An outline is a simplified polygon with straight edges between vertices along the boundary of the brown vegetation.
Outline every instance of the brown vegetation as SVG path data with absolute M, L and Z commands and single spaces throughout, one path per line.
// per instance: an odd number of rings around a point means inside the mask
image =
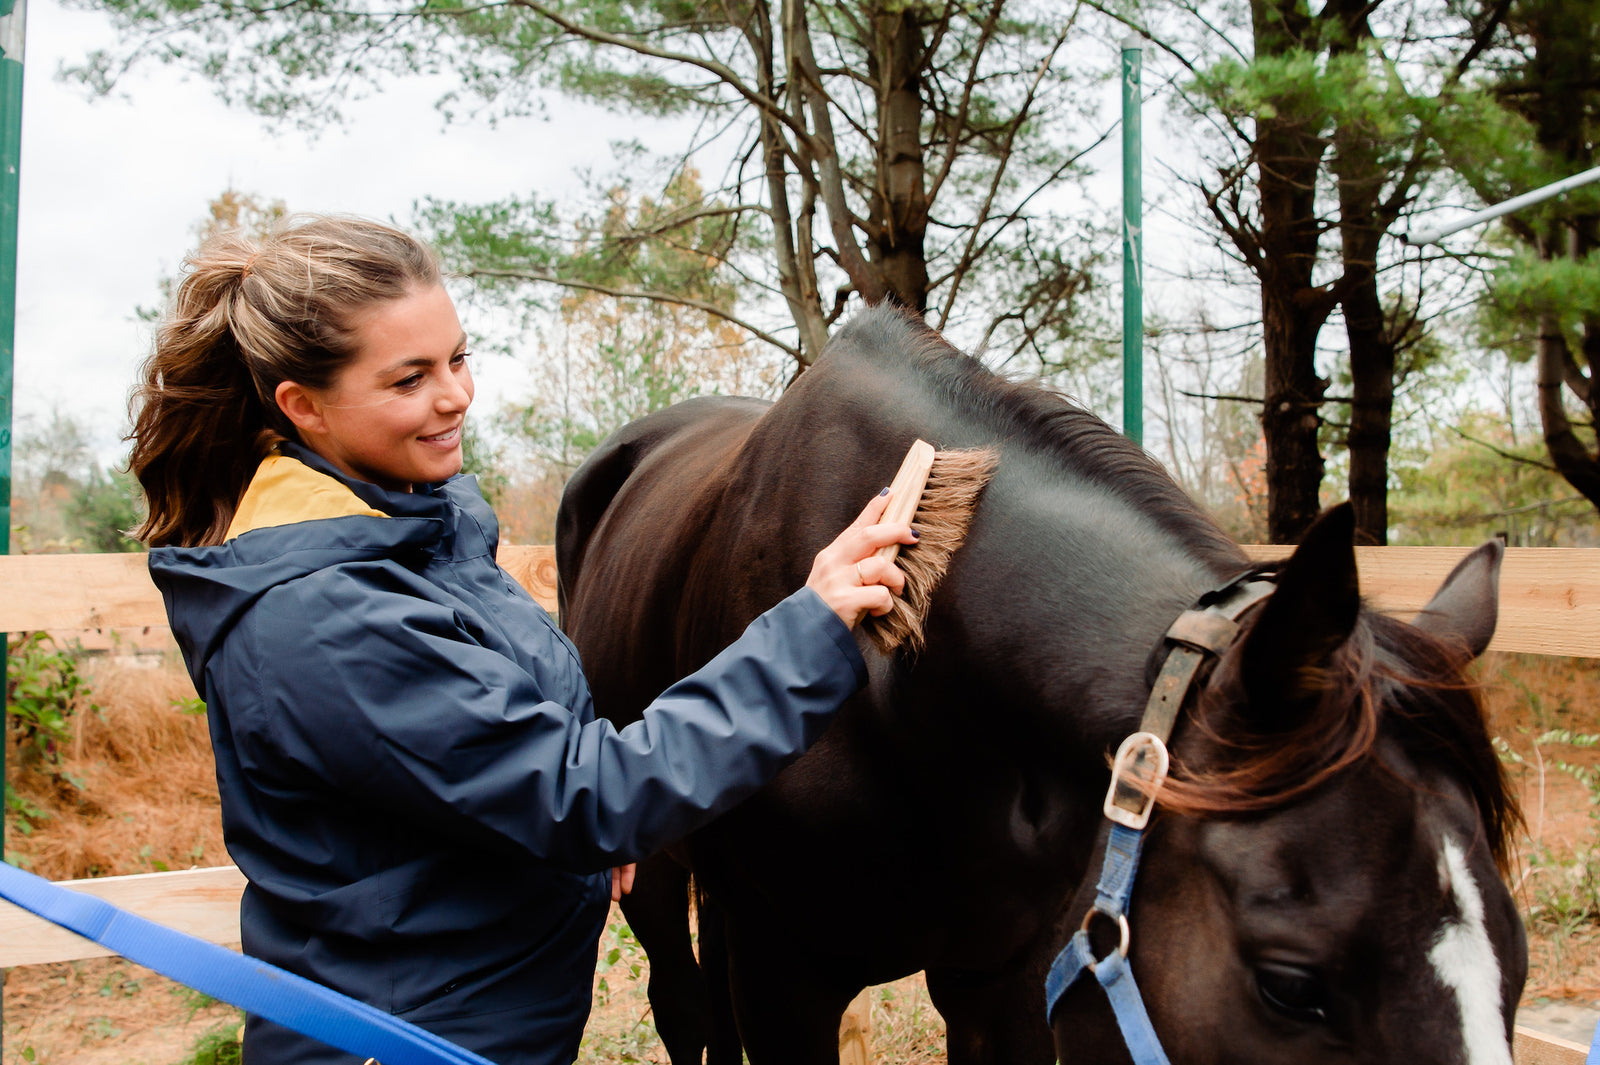
M 1521 799 L 1526 830 L 1517 848 L 1516 887 L 1529 930 L 1530 970 L 1523 1001 L 1580 998 L 1592 1004 L 1600 1001 L 1600 812 L 1600 674 L 1600 663 L 1582 659 L 1490 654 L 1480 666 L 1491 729 L 1503 746 L 1502 756 Z
M 94 709 L 82 704 L 73 716 L 74 740 L 58 753 L 59 763 L 8 774 L 10 785 L 22 799 L 45 816 L 28 818 L 32 830 L 7 823 L 6 856 L 53 880 L 212 866 L 229 862 L 222 844 L 220 809 L 205 715 L 195 701 L 194 688 L 174 656 L 120 656 L 91 659 L 83 668 L 93 695 Z

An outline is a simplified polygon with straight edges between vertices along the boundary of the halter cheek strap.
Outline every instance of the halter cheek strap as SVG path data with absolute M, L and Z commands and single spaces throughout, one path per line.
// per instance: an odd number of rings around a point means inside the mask
M 1112 824 L 1095 902 L 1084 923 L 1054 960 L 1046 979 L 1046 1018 L 1052 1016 L 1061 997 L 1084 973 L 1091 973 L 1107 995 L 1126 1044 L 1135 1065 L 1169 1065 L 1146 1009 L 1127 958 L 1128 938 L 1127 910 L 1143 844 L 1143 832 L 1118 824 Z M 1114 920 L 1123 934 L 1119 947 L 1100 960 L 1095 957 L 1088 926 L 1097 914 Z
M 1202 597 L 1196 607 L 1181 614 L 1165 636 L 1170 646 L 1146 706 L 1140 731 L 1128 737 L 1118 750 L 1103 810 L 1110 824 L 1095 900 L 1082 925 L 1056 957 L 1046 978 L 1046 1017 L 1049 1022 L 1065 992 L 1087 972 L 1105 990 L 1134 1065 L 1170 1065 L 1143 1002 L 1128 957 L 1131 933 L 1127 915 L 1148 822 L 1170 763 L 1166 746 L 1180 709 L 1201 662 L 1209 655 L 1220 656 L 1239 634 L 1238 617 L 1272 592 L 1275 586 L 1253 570 Z M 1089 931 L 1097 916 L 1113 923 L 1119 930 L 1120 944 L 1103 958 L 1096 958 Z

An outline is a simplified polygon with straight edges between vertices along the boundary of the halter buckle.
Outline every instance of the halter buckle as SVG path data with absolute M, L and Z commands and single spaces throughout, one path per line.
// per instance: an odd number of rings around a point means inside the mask
M 1168 774 L 1170 763 L 1169 753 L 1162 739 L 1151 732 L 1135 732 L 1123 740 L 1114 759 L 1111 780 L 1103 806 L 1104 815 L 1111 821 L 1141 832 L 1147 825 L 1154 809 L 1156 796 Z

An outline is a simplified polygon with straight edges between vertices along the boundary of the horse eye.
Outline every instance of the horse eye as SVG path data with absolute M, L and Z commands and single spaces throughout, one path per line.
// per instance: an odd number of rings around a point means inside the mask
M 1322 1023 L 1328 1019 L 1328 1004 L 1326 991 L 1318 975 L 1303 970 L 1281 966 L 1261 966 L 1256 969 L 1257 988 L 1261 998 L 1268 1007 L 1287 1018 L 1302 1023 Z

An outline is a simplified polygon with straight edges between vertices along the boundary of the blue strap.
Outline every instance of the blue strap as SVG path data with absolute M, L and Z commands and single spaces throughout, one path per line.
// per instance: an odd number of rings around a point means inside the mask
M 1142 850 L 1143 832 L 1112 823 L 1102 863 L 1101 875 L 1097 884 L 1094 910 L 1114 919 L 1126 915 Z M 1054 959 L 1046 980 L 1046 1020 L 1051 1017 L 1061 996 L 1084 972 L 1093 971 L 1096 961 L 1086 928 L 1078 931 Z
M 72 891 L 0 862 L 0 897 L 159 973 L 261 1017 L 363 1058 L 371 1056 L 385 1065 L 494 1065 L 489 1060 L 387 1013 L 281 969 L 139 917 L 98 898 Z
M 1089 971 L 1095 962 L 1086 931 L 1080 930 L 1071 938 L 1054 959 L 1045 981 L 1046 1001 L 1046 1019 L 1049 1024 L 1060 999 L 1085 971 Z
M 1096 979 L 1106 991 L 1127 1047 L 1135 1065 L 1170 1065 L 1146 1011 L 1131 968 L 1121 953 L 1113 952 L 1097 964 L 1094 971 Z
M 1111 826 L 1094 908 L 1113 918 L 1124 916 L 1127 912 L 1142 850 L 1143 832 L 1113 822 Z
M 1127 1047 L 1135 1065 L 1170 1065 L 1145 1008 L 1130 965 L 1118 951 L 1112 951 L 1105 959 L 1095 960 L 1087 931 L 1079 930 L 1054 961 L 1046 978 L 1047 1019 L 1052 1016 L 1061 997 L 1085 972 L 1092 972 L 1096 980 L 1105 990 Z
M 1597 1023 L 1596 1028 L 1586 1060 L 1585 1065 L 1600 1065 L 1600 1023 Z
M 1087 929 L 1078 930 L 1054 960 L 1046 978 L 1046 1017 L 1048 1022 L 1065 992 L 1085 973 L 1092 973 L 1106 992 L 1127 1047 L 1135 1065 L 1170 1065 L 1142 1001 L 1130 964 L 1120 952 L 1113 949 L 1105 959 L 1096 959 Z M 1093 910 L 1112 918 L 1125 918 L 1142 850 L 1143 832 L 1113 823 L 1110 828 Z

